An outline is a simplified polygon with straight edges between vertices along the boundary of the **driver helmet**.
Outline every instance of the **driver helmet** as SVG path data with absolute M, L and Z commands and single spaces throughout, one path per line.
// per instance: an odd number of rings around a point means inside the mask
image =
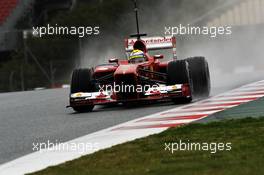
M 133 50 L 130 54 L 129 56 L 129 60 L 128 61 L 132 63 L 137 63 L 146 61 L 145 60 L 145 55 L 143 51 L 136 49 L 137 50 Z

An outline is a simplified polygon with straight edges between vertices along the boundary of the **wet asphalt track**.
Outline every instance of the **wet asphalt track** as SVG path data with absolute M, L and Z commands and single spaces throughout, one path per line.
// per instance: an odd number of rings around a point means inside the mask
M 108 107 L 103 107 L 103 106 L 95 108 L 94 112 L 78 114 L 73 112 L 72 109 L 66 109 L 65 106 L 68 105 L 68 89 L 56 89 L 54 90 L 32 91 L 28 92 L 6 93 L 0 95 L 0 164 L 7 162 L 32 152 L 33 143 L 47 143 L 48 140 L 54 143 L 67 141 L 108 127 L 150 114 L 176 107 L 176 105 L 169 103 L 163 103 L 155 104 L 134 108 L 126 108 L 122 106 Z
M 69 89 L 52 89 L 54 90 L 30 91 L 26 92 L 6 93 L 0 94 L 0 164 L 13 160 L 29 153 L 33 152 L 33 143 L 40 143 L 49 141 L 53 143 L 64 142 L 91 133 L 134 119 L 158 112 L 178 107 L 171 102 L 153 104 L 134 108 L 126 108 L 122 106 L 106 107 L 103 106 L 95 108 L 94 112 L 81 114 L 75 113 L 70 109 L 65 108 L 68 104 Z M 214 95 L 225 91 L 235 87 L 228 87 L 230 88 L 212 89 L 213 95 Z

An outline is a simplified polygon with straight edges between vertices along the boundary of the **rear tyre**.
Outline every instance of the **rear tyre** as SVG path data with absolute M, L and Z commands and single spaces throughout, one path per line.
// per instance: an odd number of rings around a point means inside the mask
M 94 82 L 92 81 L 92 77 L 93 73 L 92 69 L 77 69 L 73 71 L 71 85 L 71 94 L 81 92 L 94 92 L 96 91 L 96 87 Z M 94 106 L 95 105 L 88 105 L 84 106 L 77 106 L 72 108 L 77 112 L 89 112 L 93 110 Z
M 183 84 L 191 84 L 189 71 L 188 64 L 185 60 L 179 60 L 175 61 L 169 62 L 167 69 L 168 79 L 167 78 L 167 83 L 168 85 Z M 188 103 L 192 101 L 192 97 L 184 97 L 180 98 L 173 98 L 172 101 L 177 104 L 180 103 Z
M 208 63 L 204 57 L 194 57 L 190 58 L 187 58 L 186 61 L 188 62 L 190 71 L 190 76 L 192 80 L 193 90 L 193 97 L 196 98 L 205 98 L 209 96 L 210 94 L 211 85 L 210 80 L 210 76 Z

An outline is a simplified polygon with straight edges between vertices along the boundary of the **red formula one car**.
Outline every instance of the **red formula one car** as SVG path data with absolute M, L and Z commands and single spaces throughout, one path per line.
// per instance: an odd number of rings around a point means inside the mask
M 76 111 L 80 112 L 87 111 L 91 111 L 95 105 L 115 103 L 126 103 L 134 101 L 155 100 L 171 99 L 173 101 L 177 103 L 182 102 L 191 102 L 193 98 L 199 97 L 205 97 L 209 96 L 210 90 L 210 80 L 208 64 L 204 57 L 196 57 L 179 60 L 176 59 L 176 39 L 173 37 L 154 37 L 150 38 L 142 38 L 139 40 L 135 38 L 126 40 L 126 51 L 129 58 L 125 60 L 113 59 L 109 60 L 110 64 L 101 65 L 88 69 L 77 69 L 73 72 L 71 85 L 70 106 Z M 159 49 L 173 49 L 173 60 L 161 62 L 163 55 L 155 55 L 153 56 L 148 53 L 148 50 L 156 50 Z M 143 55 L 138 54 L 134 59 L 129 59 L 130 55 L 136 50 L 139 53 L 143 52 Z
M 122 60 L 118 59 L 110 59 L 108 64 L 100 65 L 93 68 L 83 69 L 77 69 L 73 71 L 71 84 L 70 105 L 76 112 L 92 111 L 95 105 L 99 105 L 117 103 L 124 103 L 129 104 L 133 102 L 144 101 L 168 100 L 170 99 L 174 102 L 190 102 L 195 98 L 205 97 L 209 96 L 210 90 L 210 80 L 208 64 L 204 57 L 193 57 L 182 60 L 178 60 L 176 54 L 176 38 L 171 36 L 165 37 L 142 37 L 146 34 L 140 34 L 138 29 L 138 33 L 131 38 L 125 40 L 127 59 Z M 165 56 L 161 55 L 151 55 L 149 51 L 158 50 L 162 50 L 165 49 L 172 49 L 172 59 L 169 61 L 159 61 Z

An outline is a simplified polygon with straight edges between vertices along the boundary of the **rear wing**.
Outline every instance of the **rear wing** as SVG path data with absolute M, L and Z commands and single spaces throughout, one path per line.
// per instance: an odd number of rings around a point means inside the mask
M 176 50 L 176 38 L 173 36 L 167 36 L 163 37 L 141 37 L 140 39 L 145 43 L 147 50 L 157 50 L 168 49 L 172 49 L 173 57 L 175 59 L 177 59 Z M 125 39 L 125 49 L 127 54 L 133 51 L 133 46 L 134 44 L 137 40 L 137 38 L 128 38 L 130 39 Z

